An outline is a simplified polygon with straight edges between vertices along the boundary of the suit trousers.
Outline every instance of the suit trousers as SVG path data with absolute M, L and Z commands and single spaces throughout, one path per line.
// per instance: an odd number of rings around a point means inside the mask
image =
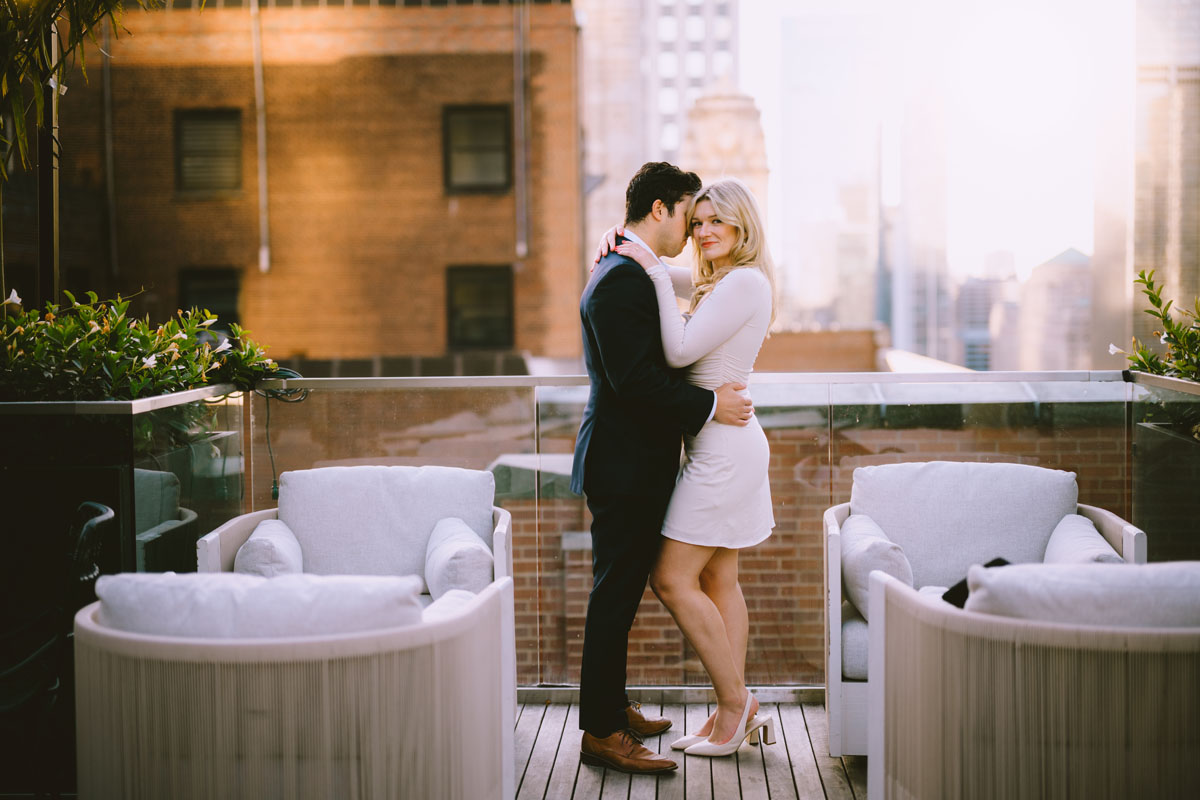
M 625 690 L 628 636 L 662 542 L 661 530 L 670 496 L 668 492 L 657 496 L 634 495 L 587 496 L 588 507 L 592 514 L 593 580 L 586 616 L 580 687 L 580 729 L 602 738 L 628 726 L 624 709 L 629 703 Z

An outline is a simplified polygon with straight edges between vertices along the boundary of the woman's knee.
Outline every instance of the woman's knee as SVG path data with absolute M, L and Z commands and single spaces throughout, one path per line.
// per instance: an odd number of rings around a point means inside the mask
M 652 590 L 661 601 L 668 604 L 672 601 L 688 591 L 698 589 L 695 576 L 682 575 L 669 569 L 656 568 L 650 575 L 650 585 Z
M 701 573 L 699 577 L 700 586 L 705 593 L 710 595 L 718 595 L 739 590 L 738 574 L 736 569 L 706 567 Z

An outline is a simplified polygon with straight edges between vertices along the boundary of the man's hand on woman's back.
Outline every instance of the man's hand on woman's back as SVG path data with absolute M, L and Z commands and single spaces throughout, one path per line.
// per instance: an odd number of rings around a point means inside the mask
M 727 383 L 716 389 L 717 405 L 714 419 L 718 422 L 723 424 L 741 426 L 747 425 L 754 412 L 751 400 L 740 393 L 747 388 L 745 384 L 739 383 Z

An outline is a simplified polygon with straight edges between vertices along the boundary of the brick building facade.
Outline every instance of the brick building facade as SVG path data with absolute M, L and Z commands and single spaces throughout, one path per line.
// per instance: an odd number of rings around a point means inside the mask
M 581 156 L 575 16 L 569 2 L 488 5 L 422 4 L 262 7 L 261 51 L 267 190 L 260 201 L 254 15 L 226 1 L 197 11 L 175 1 L 169 11 L 128 11 L 122 33 L 108 44 L 111 70 L 93 45 L 87 51 L 88 80 L 76 73 L 61 107 L 63 288 L 138 295 L 134 310 L 161 319 L 182 306 L 201 305 L 243 325 L 278 358 L 357 359 L 501 351 L 574 358 L 580 351 L 576 305 L 583 284 Z M 29 224 L 9 230 L 11 284 L 32 278 L 34 257 L 22 243 Z M 5 198 L 9 220 L 22 219 L 19 179 Z M 261 201 L 268 212 L 267 238 L 261 237 Z

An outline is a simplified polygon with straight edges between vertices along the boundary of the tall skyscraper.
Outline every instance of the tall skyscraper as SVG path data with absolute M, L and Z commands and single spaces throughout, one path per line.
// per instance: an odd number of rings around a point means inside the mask
M 875 292 L 879 242 L 879 130 L 883 112 L 885 36 L 875 4 L 855 0 L 824 0 L 788 5 L 781 29 L 780 101 L 783 147 L 775 173 L 785 189 L 780 195 L 785 224 L 780 235 L 782 250 L 776 256 L 787 294 L 784 304 L 793 322 L 862 325 L 876 321 Z
M 1200 4 L 1192 0 L 1137 0 L 1137 68 L 1134 188 L 1133 271 L 1155 269 L 1158 280 L 1167 284 L 1166 296 L 1175 300 L 1176 306 L 1190 308 L 1200 292 Z M 1146 344 L 1157 344 L 1151 335 L 1154 321 L 1141 311 L 1148 306 L 1139 291 L 1133 297 L 1133 334 Z
M 698 98 L 722 82 L 737 86 L 737 26 L 738 0 L 646 0 L 646 19 L 653 20 L 645 50 L 646 95 L 649 99 L 644 131 L 647 153 L 655 160 L 677 161 L 687 132 L 687 114 Z
M 586 250 L 590 248 L 608 227 L 620 221 L 624 210 L 624 193 L 628 180 L 645 161 L 666 160 L 694 170 L 694 165 L 680 162 L 682 145 L 688 132 L 688 112 L 703 94 L 722 93 L 737 85 L 737 24 L 738 0 L 574 0 L 581 26 L 585 190 Z
M 1089 336 L 1091 325 L 1091 259 L 1076 249 L 1069 249 L 1035 268 L 1020 290 L 1020 370 L 1060 370 L 1087 369 L 1090 363 Z
M 993 306 L 1000 300 L 1003 280 L 970 277 L 958 287 L 956 307 L 957 349 L 952 361 L 972 369 L 984 371 L 992 369 L 992 339 L 989 326 Z

